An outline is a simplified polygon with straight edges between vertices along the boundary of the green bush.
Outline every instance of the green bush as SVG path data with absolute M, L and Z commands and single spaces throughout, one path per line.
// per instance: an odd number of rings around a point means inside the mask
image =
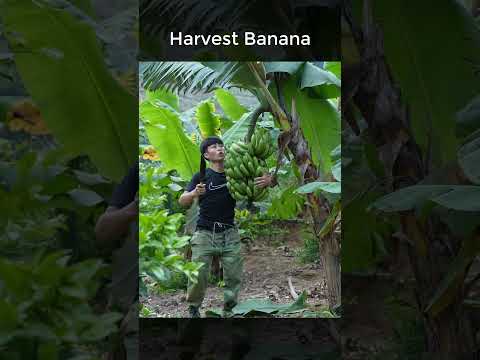
M 184 222 L 184 215 L 180 213 L 173 213 L 172 208 L 167 205 L 174 199 L 175 204 L 182 187 L 176 183 L 179 179 L 172 175 L 163 173 L 160 167 L 141 166 L 140 171 L 139 259 L 140 291 L 142 295 L 146 295 L 148 291 L 145 279 L 149 278 L 153 281 L 152 290 L 157 291 L 165 291 L 170 289 L 174 286 L 185 287 L 186 279 L 196 281 L 201 264 L 190 262 L 184 258 L 184 249 L 191 237 L 179 235 L 179 231 Z M 185 279 L 181 280 L 183 275 Z
M 117 323 L 123 315 L 117 313 L 96 314 L 89 303 L 95 295 L 106 270 L 106 266 L 99 260 L 95 259 L 83 261 L 68 266 L 69 256 L 64 252 L 55 252 L 44 256 L 38 254 L 32 262 L 24 263 L 0 260 L 0 341 L 0 353 L 7 354 L 9 359 L 58 359 L 65 356 L 80 356 L 88 347 L 117 331 Z M 91 349 L 87 352 L 91 355 Z

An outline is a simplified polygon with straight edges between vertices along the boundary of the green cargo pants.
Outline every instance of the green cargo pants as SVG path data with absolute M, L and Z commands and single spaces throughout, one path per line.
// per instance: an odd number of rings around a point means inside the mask
M 206 230 L 197 230 L 194 234 L 191 240 L 192 256 L 192 261 L 205 264 L 200 268 L 197 283 L 193 283 L 189 281 L 187 291 L 187 301 L 189 305 L 200 307 L 204 298 L 208 283 L 208 279 L 213 255 L 219 255 L 223 268 L 223 276 L 225 285 L 224 290 L 224 309 L 231 310 L 237 303 L 241 283 L 243 264 L 243 258 L 241 254 L 241 246 L 239 234 L 237 228 L 232 228 L 220 233 L 216 233 Z

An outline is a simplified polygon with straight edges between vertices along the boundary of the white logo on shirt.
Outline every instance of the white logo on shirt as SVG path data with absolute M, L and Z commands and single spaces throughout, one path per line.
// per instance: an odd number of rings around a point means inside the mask
M 217 190 L 226 186 L 228 184 L 226 183 L 219 185 L 213 185 L 212 181 L 211 183 L 210 181 L 208 188 L 208 190 L 212 191 Z

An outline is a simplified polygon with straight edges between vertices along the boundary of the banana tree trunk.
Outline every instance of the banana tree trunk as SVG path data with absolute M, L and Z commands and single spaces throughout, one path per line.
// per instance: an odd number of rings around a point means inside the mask
M 370 0 L 364 0 L 364 21 L 362 29 L 355 24 L 347 5 L 344 15 L 350 27 L 361 55 L 361 62 L 344 70 L 347 83 L 343 88 L 343 108 L 345 120 L 358 135 L 359 131 L 351 111 L 355 105 L 367 123 L 371 141 L 376 147 L 387 177 L 386 190 L 392 192 L 407 186 L 416 184 L 425 177 L 428 170 L 428 155 L 421 152 L 413 137 L 407 107 L 402 103 L 399 91 L 395 84 L 388 65 L 385 61 L 382 34 L 372 18 Z M 447 307 L 437 315 L 430 314 L 427 310 L 430 301 L 444 275 L 445 260 L 434 245 L 435 238 L 444 233 L 444 229 L 435 222 L 420 223 L 412 212 L 400 213 L 401 231 L 409 241 L 408 255 L 415 282 L 414 293 L 418 310 L 422 317 L 426 340 L 426 350 L 438 359 L 466 359 L 473 355 L 475 349 L 472 325 L 463 310 L 463 286 L 459 286 Z
M 333 231 L 329 234 L 325 236 L 321 236 L 321 229 L 331 210 L 328 206 L 326 200 L 314 193 L 310 193 L 307 198 L 313 222 L 313 229 L 318 241 L 320 257 L 326 280 L 328 304 L 330 309 L 335 309 L 341 305 L 341 270 L 340 247 L 339 238 L 335 236 Z M 304 181 L 308 182 L 321 180 L 319 172 L 312 160 L 308 144 L 300 128 L 299 123 L 298 115 L 295 108 L 295 103 L 292 104 L 291 125 L 291 130 L 292 135 L 288 146 L 298 167 L 304 171 Z
M 271 113 L 273 114 L 282 130 L 279 140 L 280 153 L 288 148 L 294 157 L 294 161 L 302 173 L 304 182 L 308 182 L 320 180 L 320 174 L 313 161 L 309 146 L 300 128 L 298 114 L 297 114 L 294 100 L 292 103 L 291 114 L 287 114 L 284 104 L 279 104 L 267 88 L 264 75 L 265 71 L 260 63 L 249 62 L 248 67 L 256 78 L 259 86 L 259 92 L 265 100 L 269 104 Z M 313 228 L 318 240 L 321 259 L 326 278 L 327 285 L 328 301 L 330 309 L 334 309 L 340 305 L 341 293 L 340 245 L 338 238 L 332 235 L 331 237 L 320 237 L 320 231 L 324 222 L 327 218 L 330 210 L 326 200 L 313 193 L 308 195 L 309 208 L 313 221 Z M 279 100 L 283 103 L 281 92 L 279 92 Z

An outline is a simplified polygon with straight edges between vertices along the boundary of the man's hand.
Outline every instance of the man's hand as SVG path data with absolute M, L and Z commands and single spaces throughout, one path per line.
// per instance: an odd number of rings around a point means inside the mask
M 274 182 L 273 176 L 269 174 L 264 174 L 263 176 L 255 178 L 254 181 L 255 186 L 262 189 L 263 188 L 265 188 L 271 186 Z
M 114 206 L 109 206 L 103 214 L 98 218 L 95 228 L 95 233 L 98 243 L 99 248 L 104 249 L 110 248 L 114 245 L 113 242 L 123 237 L 128 233 L 130 224 L 138 219 L 139 209 L 138 191 L 134 200 L 122 208 L 118 208 Z
M 121 211 L 123 212 L 127 219 L 132 220 L 136 219 L 138 215 L 139 211 L 139 204 L 138 191 L 133 202 L 130 202 L 130 203 L 120 210 Z
M 194 199 L 198 198 L 202 195 L 205 194 L 206 190 L 205 184 L 201 183 L 200 183 L 196 185 L 195 189 L 189 192 L 185 192 L 180 196 L 179 201 L 180 205 L 187 207 L 191 206 L 192 202 L 193 203 Z
M 193 189 L 195 196 L 197 196 L 198 197 L 204 194 L 205 194 L 206 190 L 205 184 L 201 183 L 197 184 L 194 190 Z

